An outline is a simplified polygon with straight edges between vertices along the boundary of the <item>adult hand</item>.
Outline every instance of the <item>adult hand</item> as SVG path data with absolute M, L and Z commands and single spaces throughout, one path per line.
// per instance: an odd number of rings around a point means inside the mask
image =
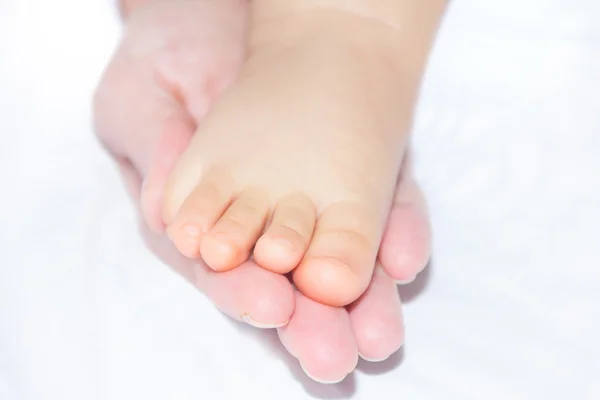
M 338 382 L 355 368 L 359 356 L 372 362 L 386 359 L 402 345 L 404 329 L 399 296 L 394 281 L 410 281 L 421 271 L 429 257 L 430 232 L 424 199 L 406 167 L 400 176 L 396 199 L 381 246 L 378 267 L 369 288 L 359 300 L 345 308 L 328 307 L 311 300 L 297 292 L 285 277 L 262 269 L 251 261 L 229 272 L 215 273 L 199 261 L 183 258 L 165 235 L 159 212 L 163 185 L 173 165 L 186 146 L 213 100 L 234 80 L 243 58 L 247 2 L 239 0 L 191 1 L 137 0 L 134 8 L 123 8 L 127 17 L 123 39 L 105 72 L 96 92 L 94 108 L 96 130 L 99 138 L 120 168 L 129 192 L 140 210 L 142 233 L 149 248 L 160 258 L 207 295 L 218 308 L 231 317 L 261 328 L 277 328 L 282 342 L 289 352 L 297 358 L 308 375 L 321 382 Z

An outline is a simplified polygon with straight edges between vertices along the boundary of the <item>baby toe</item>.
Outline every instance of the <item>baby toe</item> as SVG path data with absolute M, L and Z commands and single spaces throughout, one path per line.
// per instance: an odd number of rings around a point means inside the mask
M 275 208 L 271 222 L 268 228 L 258 241 L 254 250 L 254 259 L 258 265 L 273 272 L 280 273 L 288 273 L 299 264 L 307 249 L 311 239 L 316 221 L 316 210 L 314 204 L 305 195 L 297 194 L 283 198 Z
M 308 297 L 327 305 L 338 306 L 345 306 L 356 300 L 367 288 L 372 276 L 380 236 L 374 218 L 364 211 L 364 208 L 354 204 L 337 204 L 328 208 L 318 219 L 311 243 L 303 260 L 294 272 L 293 279 L 298 289 Z
M 234 201 L 210 230 L 202 238 L 200 244 L 200 254 L 207 265 L 217 271 L 224 271 L 237 267 L 248 259 L 251 251 L 263 230 L 270 209 L 269 200 L 261 191 L 249 190 L 244 192 Z
M 199 255 L 199 248 L 202 235 L 208 231 L 216 222 L 223 213 L 229 204 L 233 193 L 228 185 L 224 185 L 222 181 L 207 179 L 201 182 L 186 198 L 166 230 L 167 234 L 181 253 L 185 256 L 191 258 L 197 258 Z

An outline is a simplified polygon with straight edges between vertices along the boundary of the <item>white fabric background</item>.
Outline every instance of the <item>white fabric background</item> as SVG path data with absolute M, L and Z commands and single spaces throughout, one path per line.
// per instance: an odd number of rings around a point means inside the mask
M 442 399 L 600 399 L 600 255 L 600 4 L 595 0 L 456 0 L 442 29 L 424 88 L 415 129 L 417 172 L 431 202 L 435 236 L 433 266 L 414 284 L 401 290 L 406 303 L 407 342 L 404 351 L 381 365 L 360 364 L 359 371 L 340 385 L 325 387 L 303 379 L 291 357 L 283 356 L 273 333 L 247 329 L 220 315 L 206 300 L 146 252 L 137 235 L 135 217 L 113 165 L 96 144 L 90 128 L 89 97 L 120 31 L 110 5 L 101 1 L 51 0 L 0 0 L 0 278 L 0 400 L 241 399 L 245 398 L 282 399 L 328 398 L 437 400 Z

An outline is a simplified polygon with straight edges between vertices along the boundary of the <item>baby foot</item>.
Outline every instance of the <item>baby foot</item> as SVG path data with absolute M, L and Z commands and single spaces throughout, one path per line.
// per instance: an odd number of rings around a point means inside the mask
M 172 172 L 166 185 L 163 214 L 169 236 L 184 255 L 192 258 L 201 256 L 210 267 L 218 271 L 229 270 L 241 264 L 253 253 L 255 261 L 264 268 L 281 273 L 293 272 L 294 283 L 305 295 L 321 303 L 337 306 L 347 305 L 357 299 L 369 284 L 392 199 L 406 139 L 413 91 L 402 89 L 415 86 L 388 56 L 395 50 L 375 31 L 364 31 L 359 41 L 350 41 L 343 33 L 305 40 L 298 38 L 281 46 L 273 42 L 253 48 L 237 82 L 211 110 Z

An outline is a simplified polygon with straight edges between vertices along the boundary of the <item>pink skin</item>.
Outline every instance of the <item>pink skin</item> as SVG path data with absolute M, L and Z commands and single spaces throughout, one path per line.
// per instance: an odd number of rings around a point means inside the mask
M 216 273 L 198 260 L 190 260 L 180 255 L 166 236 L 160 215 L 162 189 L 174 163 L 186 147 L 208 107 L 221 90 L 233 81 L 243 55 L 234 52 L 225 57 L 199 58 L 181 51 L 187 41 L 196 43 L 199 38 L 195 33 L 187 36 L 172 1 L 145 7 L 129 25 L 128 32 L 110 63 L 99 85 L 95 98 L 95 125 L 100 139 L 119 167 L 129 192 L 139 209 L 141 231 L 147 245 L 160 258 L 197 287 L 223 312 L 234 318 L 262 328 L 278 327 L 279 336 L 286 349 L 297 358 L 308 375 L 321 382 L 338 382 L 355 369 L 359 354 L 364 359 L 375 361 L 386 359 L 402 346 L 404 333 L 400 301 L 394 281 L 410 281 L 424 268 L 429 256 L 430 233 L 425 204 L 420 191 L 406 169 L 401 174 L 395 202 L 380 249 L 380 264 L 367 291 L 353 304 L 345 308 L 328 307 L 309 299 L 296 291 L 284 276 L 264 270 L 250 261 L 228 272 Z M 161 47 L 146 47 L 149 37 L 161 37 Z M 228 45 L 227 39 L 217 43 L 211 38 L 216 49 Z M 239 7 L 240 1 L 232 0 L 225 7 Z M 233 15 L 226 23 L 241 24 Z M 199 16 L 211 21 L 219 19 L 206 17 L 206 11 Z M 203 55 L 212 53 L 202 48 Z M 187 7 L 185 1 L 178 6 Z

